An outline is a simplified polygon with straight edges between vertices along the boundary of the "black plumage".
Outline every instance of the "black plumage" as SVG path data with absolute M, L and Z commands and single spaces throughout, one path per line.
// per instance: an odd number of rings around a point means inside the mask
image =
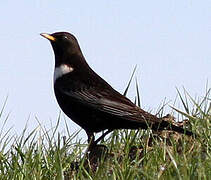
M 189 135 L 193 135 L 193 133 L 189 131 L 171 124 L 162 118 L 159 118 L 145 111 L 138 107 L 127 98 L 115 90 L 104 80 L 91 69 L 87 63 L 82 53 L 76 38 L 72 34 L 65 32 L 58 32 L 51 34 L 40 34 L 50 41 L 54 51 L 55 57 L 54 87 L 56 98 L 61 108 L 66 115 L 85 130 L 88 136 L 88 140 L 93 144 L 96 143 L 109 132 L 115 129 L 146 129 L 150 127 L 154 130 L 161 130 L 166 129 Z M 103 136 L 96 141 L 94 141 L 94 133 L 99 132 L 104 130 L 108 130 Z

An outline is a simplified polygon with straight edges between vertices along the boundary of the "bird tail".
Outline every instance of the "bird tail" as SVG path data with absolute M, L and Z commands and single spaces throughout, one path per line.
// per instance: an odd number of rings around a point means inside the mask
M 192 132 L 188 130 L 181 127 L 179 127 L 170 123 L 166 121 L 162 121 L 159 125 L 153 125 L 155 126 L 151 128 L 154 130 L 159 130 L 157 131 L 166 130 L 171 130 L 177 132 L 181 134 L 184 134 L 189 136 L 193 136 L 197 137 L 195 136 L 197 135 Z
M 192 132 L 186 129 L 184 129 L 180 127 L 173 125 L 171 125 L 170 129 L 172 129 L 172 130 L 182 134 L 184 134 L 189 136 L 193 136 L 196 135 Z

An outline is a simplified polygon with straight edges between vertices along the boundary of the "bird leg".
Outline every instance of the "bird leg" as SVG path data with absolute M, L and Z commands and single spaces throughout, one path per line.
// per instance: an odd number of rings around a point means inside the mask
M 95 137 L 94 139 L 94 133 L 92 132 L 86 132 L 88 137 L 88 151 L 90 151 L 95 145 L 95 140 L 94 142 Z
M 113 130 L 108 130 L 100 136 L 95 142 L 96 145 L 99 141 L 100 141 L 108 134 Z
M 113 130 L 108 130 L 100 136 L 97 140 L 94 140 L 94 133 L 90 132 L 86 132 L 88 137 L 88 142 L 89 146 L 88 147 L 88 151 L 90 151 L 96 146 L 98 142 L 102 140 L 105 136 L 111 132 Z

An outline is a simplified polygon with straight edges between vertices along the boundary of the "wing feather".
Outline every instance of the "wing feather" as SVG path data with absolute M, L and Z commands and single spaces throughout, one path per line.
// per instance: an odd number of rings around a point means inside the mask
M 105 112 L 109 114 L 133 121 L 144 122 L 158 122 L 159 118 L 151 114 L 146 112 L 138 107 L 134 104 L 128 99 L 116 91 L 113 91 L 116 93 L 110 92 L 109 88 L 108 90 L 100 91 L 96 88 L 95 89 L 91 88 L 87 89 L 88 88 L 83 88 L 79 91 L 76 91 L 68 90 L 65 88 L 59 88 L 60 91 L 65 94 L 75 99 L 81 103 L 93 108 L 102 112 Z

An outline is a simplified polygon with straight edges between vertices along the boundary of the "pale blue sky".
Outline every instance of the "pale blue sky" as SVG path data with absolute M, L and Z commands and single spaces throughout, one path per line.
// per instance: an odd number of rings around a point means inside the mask
M 136 63 L 138 67 L 136 74 L 140 87 L 143 109 L 155 111 L 164 98 L 173 101 L 177 93 L 175 87 L 182 89 L 182 85 L 189 91 L 192 96 L 204 94 L 207 79 L 210 83 L 211 69 L 211 1 L 207 0 L 201 1 L 187 1 L 170 0 L 166 1 L 138 0 L 131 1 L 115 0 L 92 1 L 48 0 L 21 0 L 17 1 L 7 0 L 0 3 L 0 20 L 1 24 L 0 37 L 1 60 L 0 73 L 0 104 L 1 108 L 7 95 L 9 95 L 5 113 L 11 112 L 7 125 L 9 127 L 14 126 L 15 132 L 21 132 L 29 116 L 29 129 L 37 126 L 35 115 L 43 125 L 48 127 L 51 121 L 55 123 L 60 110 L 54 97 L 52 79 L 54 64 L 54 56 L 50 43 L 38 34 L 45 32 L 50 33 L 58 31 L 68 31 L 73 33 L 77 38 L 84 54 L 90 66 L 116 89 L 121 92 L 124 90 Z M 129 97 L 133 100 L 135 90 L 133 85 L 130 90 Z M 70 122 L 71 130 L 78 128 Z

